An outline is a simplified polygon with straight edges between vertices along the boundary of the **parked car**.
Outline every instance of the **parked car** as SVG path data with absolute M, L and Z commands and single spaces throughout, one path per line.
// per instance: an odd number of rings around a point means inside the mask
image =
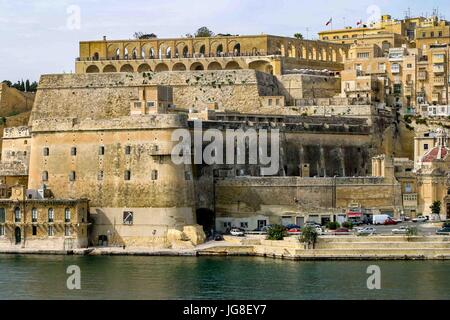
M 402 226 L 400 227 L 392 230 L 392 234 L 407 234 L 410 228 L 407 226 Z
M 428 218 L 424 216 L 419 216 L 411 220 L 415 223 L 422 223 L 428 221 Z
M 290 229 L 286 232 L 289 234 L 297 234 L 301 233 L 301 229 L 299 228 L 294 228 Z
M 294 224 L 290 224 L 286 226 L 287 230 L 294 229 L 301 229 L 301 226 L 299 226 Z
M 397 224 L 402 223 L 405 221 L 401 219 L 391 219 L 397 223 Z
M 387 219 L 384 223 L 384 225 L 397 225 L 398 222 L 392 219 Z
M 322 235 L 323 233 L 323 228 L 319 226 L 316 226 L 315 229 L 318 235 Z
M 342 227 L 334 231 L 334 234 L 337 235 L 344 235 L 349 233 L 351 231 L 347 228 Z
M 366 227 L 364 228 L 358 228 L 357 233 L 363 235 L 370 235 L 375 234 L 377 230 L 375 228 L 371 227 Z
M 322 226 L 318 223 L 313 221 L 309 221 L 305 223 L 305 227 L 314 227 L 318 226 L 320 227 Z
M 216 234 L 214 237 L 214 241 L 223 241 L 224 239 L 224 237 L 220 234 Z
M 450 227 L 445 227 L 441 229 L 436 232 L 437 235 L 450 235 Z
M 230 234 L 233 236 L 236 236 L 241 237 L 245 235 L 243 230 L 237 228 L 233 228 L 230 230 Z

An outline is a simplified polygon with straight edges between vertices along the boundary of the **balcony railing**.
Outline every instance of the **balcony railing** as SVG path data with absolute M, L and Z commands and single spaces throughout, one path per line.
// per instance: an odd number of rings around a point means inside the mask
M 80 57 L 75 60 L 79 61 L 107 61 L 116 60 L 121 61 L 146 60 L 181 59 L 188 59 L 219 58 L 225 58 L 248 57 L 261 57 L 275 55 L 281 55 L 281 53 L 268 53 L 261 51 L 256 52 L 251 52 L 229 53 L 208 53 L 210 54 L 201 53 L 178 55 L 171 55 L 165 54 L 145 57 L 141 56 L 123 56 L 101 57 Z

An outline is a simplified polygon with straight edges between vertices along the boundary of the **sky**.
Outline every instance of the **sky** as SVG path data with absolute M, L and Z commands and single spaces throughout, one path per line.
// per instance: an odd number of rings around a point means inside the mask
M 183 36 L 188 33 L 194 33 L 199 27 L 206 26 L 216 33 L 225 33 L 245 35 L 266 33 L 266 34 L 290 36 L 298 32 L 311 39 L 317 38 L 317 32 L 331 28 L 324 25 L 332 18 L 334 28 L 341 28 L 345 25 L 356 27 L 357 21 L 370 22 L 386 12 L 396 18 L 403 18 L 409 9 L 412 16 L 431 14 L 435 8 L 446 18 L 450 19 L 450 8 L 447 0 L 313 0 L 156 0 L 0 0 L 0 80 L 10 80 L 14 82 L 21 79 L 39 80 L 40 74 L 69 73 L 74 71 L 75 60 L 78 56 L 78 41 L 99 40 L 105 35 L 109 39 L 128 39 L 133 37 L 134 32 L 155 33 L 161 38 Z

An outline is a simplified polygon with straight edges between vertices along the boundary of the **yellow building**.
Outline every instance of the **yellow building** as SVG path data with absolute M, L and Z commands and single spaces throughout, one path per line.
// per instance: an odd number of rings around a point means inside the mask
M 118 40 L 86 41 L 80 42 L 80 55 L 76 62 L 76 73 L 129 72 L 194 71 L 205 70 L 224 70 L 251 69 L 279 75 L 285 70 L 307 68 L 340 71 L 348 50 L 348 45 L 337 44 L 321 41 L 315 41 L 267 35 L 256 35 L 252 36 L 220 36 L 200 38 L 183 38 L 132 40 Z

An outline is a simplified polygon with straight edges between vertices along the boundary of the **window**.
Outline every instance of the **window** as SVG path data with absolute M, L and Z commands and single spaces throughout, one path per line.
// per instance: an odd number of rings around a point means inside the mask
M 248 229 L 248 222 L 241 222 L 240 225 L 241 228 L 244 229 Z
M 65 221 L 66 223 L 70 223 L 71 221 L 71 213 L 70 208 L 66 208 L 65 211 Z
M 152 170 L 151 175 L 151 179 L 154 180 L 158 180 L 158 171 L 156 170 Z
M 428 150 L 429 149 L 429 145 L 428 144 L 424 144 L 424 150 Z
M 412 191 L 412 187 L 411 183 L 406 183 L 405 186 L 405 193 L 411 193 Z
M 125 153 L 126 155 L 130 155 L 131 153 L 131 146 L 126 146 L 125 149 Z
M 185 180 L 187 181 L 191 180 L 191 172 L 187 171 L 185 171 Z
M 0 208 L 0 223 L 5 223 L 6 219 L 6 215 L 5 211 L 6 212 L 4 208 Z
M 279 106 L 280 104 L 280 99 L 276 99 L 276 106 Z
M 124 174 L 124 180 L 128 181 L 131 180 L 131 171 L 127 170 L 126 170 Z
M 48 236 L 54 236 L 54 226 L 50 226 L 52 225 L 48 226 Z
M 103 180 L 104 176 L 104 171 L 99 171 L 98 175 L 98 179 L 99 181 Z
M 38 212 L 36 208 L 32 208 L 32 223 L 37 223 L 38 219 Z
M 441 31 L 439 31 L 439 37 L 442 37 L 443 36 L 443 32 Z
M 134 102 L 134 108 L 136 109 L 140 109 L 142 105 L 142 102 L 138 101 Z
M 77 152 L 77 148 L 76 147 L 72 147 L 71 150 L 71 156 L 76 156 Z
M 384 63 L 379 63 L 378 67 L 379 71 L 384 72 L 386 71 L 386 64 Z
M 357 53 L 357 58 L 362 59 L 368 59 L 370 56 L 369 52 L 359 52 L 361 53 Z
M 5 226 L 4 225 L 0 225 L 0 236 L 5 236 Z
M 69 181 L 73 182 L 74 181 L 76 180 L 76 175 L 75 171 L 71 171 L 69 174 Z
M 72 235 L 72 230 L 71 226 L 66 225 L 64 229 L 64 234 L 67 238 L 68 237 Z
M 155 102 L 154 101 L 150 101 L 148 102 L 147 103 L 147 108 L 153 108 L 155 106 Z
M 101 156 L 105 154 L 105 147 L 104 146 L 100 146 L 99 149 L 99 155 L 101 155 Z
M 48 181 L 48 171 L 43 171 L 42 176 L 42 181 Z
M 53 208 L 49 208 L 48 211 L 48 221 L 49 223 L 53 223 L 54 221 L 54 210 Z
M 33 225 L 32 228 L 32 235 L 35 236 L 37 235 L 37 226 Z
M 124 211 L 126 212 L 123 212 L 123 224 L 126 225 L 133 225 L 133 212 L 128 211 Z
M 231 222 L 224 222 L 223 225 L 225 229 L 230 228 L 231 228 L 232 225 Z
M 21 211 L 19 207 L 16 207 L 14 211 L 15 221 L 16 223 L 21 222 Z
M 407 68 L 412 68 L 412 64 L 407 64 Z
M 43 150 L 43 156 L 49 156 L 49 148 L 48 147 L 44 147 Z
M 268 99 L 268 106 L 272 106 L 272 99 Z

